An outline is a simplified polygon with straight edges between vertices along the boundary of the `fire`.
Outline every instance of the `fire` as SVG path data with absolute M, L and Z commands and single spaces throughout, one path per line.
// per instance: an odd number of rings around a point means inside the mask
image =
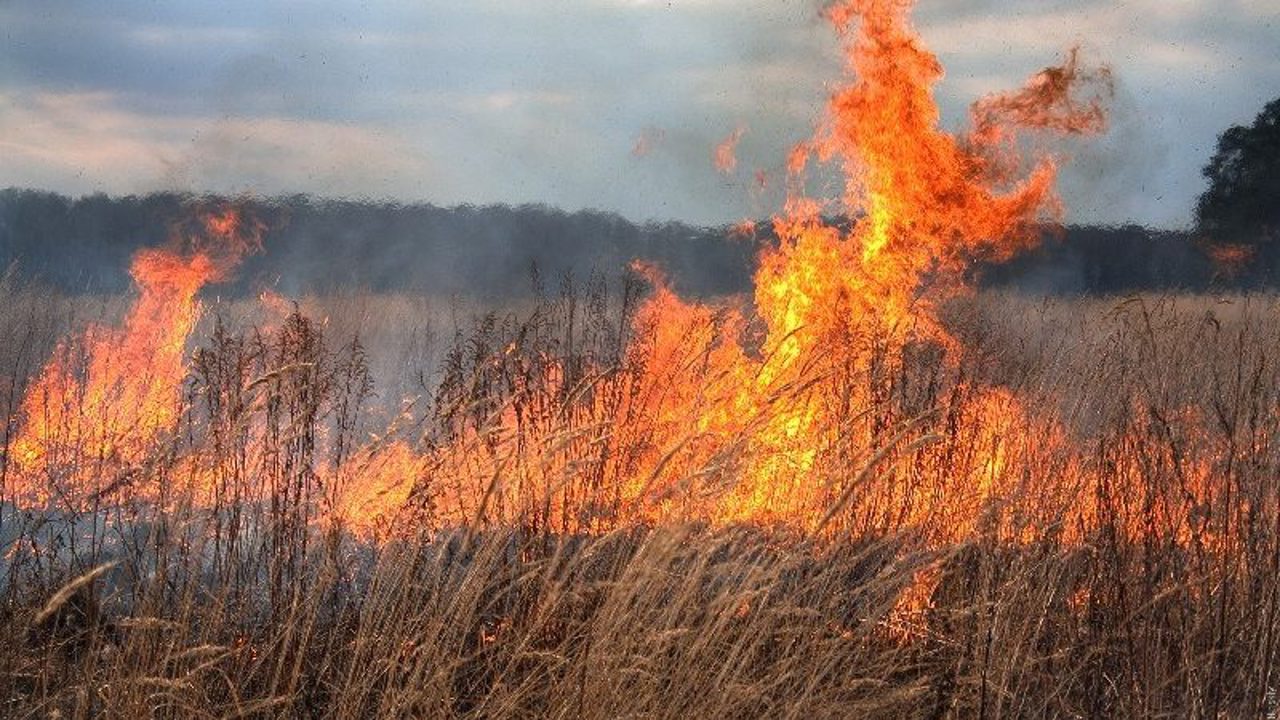
M 853 379 L 872 371 L 869 338 L 881 333 L 894 348 L 913 342 L 934 342 L 959 352 L 936 318 L 935 303 L 963 289 L 962 270 L 974 257 L 1005 258 L 1037 242 L 1041 226 L 1056 219 L 1060 208 L 1052 190 L 1057 165 L 1051 157 L 1039 157 L 1022 176 L 1010 142 L 1025 128 L 1072 133 L 1096 132 L 1105 125 L 1100 102 L 1110 91 L 1107 71 L 1083 72 L 1073 50 L 1062 67 L 1043 70 L 1021 91 L 982 99 L 973 106 L 973 131 L 960 136 L 943 131 L 933 93 L 943 69 L 908 23 L 906 3 L 886 0 L 861 0 L 837 5 L 828 14 L 845 43 L 853 81 L 834 92 L 816 138 L 793 151 L 787 167 L 798 176 L 814 157 L 846 171 L 845 192 L 836 210 L 858 218 L 851 230 L 824 221 L 829 205 L 794 193 L 774 225 L 782 242 L 761 255 L 752 310 L 766 328 L 759 348 L 753 353 L 737 344 L 743 316 L 732 313 L 722 325 L 704 376 L 679 371 L 685 347 L 700 347 L 679 331 L 659 330 L 650 359 L 663 400 L 650 412 L 680 428 L 698 428 L 705 447 L 736 446 L 743 459 L 734 484 L 712 513 L 723 521 L 785 521 L 812 528 L 841 490 L 831 479 L 843 471 L 832 464 L 854 460 L 843 451 L 853 428 L 840 426 L 849 406 L 872 405 Z M 639 316 L 642 323 L 662 329 L 708 327 L 712 309 L 685 303 L 661 286 Z M 662 470 L 673 482 L 711 460 L 685 451 L 686 464 L 665 461 Z M 989 494 L 1003 460 L 994 449 L 983 478 L 973 478 L 980 494 Z M 1011 398 L 985 399 L 979 393 L 978 406 L 1008 406 L 1007 414 L 1019 413 Z M 741 133 L 735 133 L 720 148 L 732 148 Z M 1091 92 L 1090 100 L 1076 100 L 1080 88 Z M 682 381 L 699 387 L 678 388 Z
M 973 384 L 955 388 L 949 437 L 928 431 L 940 422 L 936 406 L 894 416 L 882 396 L 883 378 L 906 373 L 912 353 L 933 349 L 953 363 L 964 350 L 937 318 L 940 303 L 964 290 L 964 270 L 974 258 L 1006 258 L 1036 242 L 1042 227 L 1061 213 L 1053 188 L 1057 162 L 1049 155 L 1021 157 L 1023 130 L 1082 134 L 1103 130 L 1110 75 L 1082 69 L 1073 50 L 1062 66 L 1041 71 L 1022 90 L 977 101 L 968 133 L 945 132 L 932 94 L 943 68 L 912 28 L 902 0 L 852 0 L 827 11 L 845 46 L 851 79 L 833 93 L 815 138 L 796 146 L 787 159 L 791 195 L 771 224 L 780 242 L 761 253 L 752 298 L 740 304 L 704 304 L 681 299 L 653 267 L 637 266 L 654 288 L 630 320 L 632 338 L 616 368 L 587 373 L 510 345 L 487 356 L 476 375 L 496 378 L 492 398 L 476 381 L 438 399 L 448 422 L 428 443 L 386 433 L 351 450 L 347 439 L 310 435 L 282 415 L 280 394 L 266 400 L 269 429 L 236 419 L 227 426 L 250 450 L 232 467 L 194 459 L 181 466 L 196 486 L 217 490 L 225 477 L 258 474 L 290 496 L 272 506 L 303 506 L 306 517 L 325 517 L 368 537 L 381 537 L 408 528 L 510 519 L 570 532 L 624 523 L 679 519 L 786 526 L 814 532 L 932 526 L 938 541 L 952 541 L 978 530 L 1017 488 L 1007 469 L 1033 448 L 1030 420 L 1012 393 Z M 201 314 L 198 291 L 227 274 L 260 243 L 261 226 L 225 208 L 198 217 L 199 231 L 183 234 L 172 249 L 141 252 L 133 263 L 139 295 L 121 328 L 95 328 L 59 349 L 22 405 L 22 430 L 12 454 L 32 489 L 79 481 L 79 492 L 142 464 L 179 421 L 179 391 L 189 371 L 185 349 Z M 254 395 L 294 386 L 321 372 L 311 355 L 278 351 L 256 379 L 239 365 L 227 391 L 251 409 Z M 804 172 L 814 162 L 834 165 L 846 175 L 841 197 L 830 203 L 804 195 Z M 718 170 L 731 174 L 745 126 L 737 128 L 713 153 Z M 322 344 L 307 328 L 286 321 L 281 329 L 309 353 Z M 317 446 L 342 446 L 332 467 L 315 461 Z M 296 417 L 315 420 L 316 399 L 304 392 Z M 299 454 L 296 466 L 277 463 L 281 442 Z M 284 514 L 277 532 L 297 532 Z M 596 391 L 608 375 L 613 392 Z M 1061 437 L 1053 427 L 1034 438 Z M 958 457 L 966 471 L 947 472 Z M 267 304 L 287 305 L 269 293 Z
M 1218 244 L 1209 246 L 1208 254 L 1218 276 L 1227 279 L 1232 279 L 1242 274 L 1244 270 L 1254 260 L 1256 253 L 1256 248 L 1251 246 L 1238 244 Z
M 746 126 L 739 126 L 719 143 L 715 147 L 713 154 L 713 161 L 716 168 L 722 174 L 732 174 L 737 168 L 737 159 L 736 154 L 738 145 L 746 132 Z
M 415 484 L 425 474 L 424 457 L 404 442 L 394 442 L 385 446 L 375 445 L 364 449 L 336 473 L 339 493 L 333 505 L 333 518 L 364 537 L 383 537 L 394 534 L 396 523 L 411 494 Z
M 81 337 L 62 342 L 27 393 L 21 407 L 22 428 L 11 447 L 19 478 L 44 474 L 51 478 L 67 476 L 66 499 L 76 501 L 89 492 L 78 473 L 93 474 L 102 483 L 102 472 L 123 472 L 143 461 L 162 435 L 173 428 L 177 420 L 179 389 L 187 373 L 186 345 L 202 313 L 197 294 L 206 284 L 225 278 L 243 256 L 259 247 L 262 227 L 255 222 L 244 222 L 234 207 L 199 215 L 197 230 L 177 229 L 172 249 L 146 249 L 134 256 L 130 271 L 139 293 L 120 327 L 90 326 Z M 42 504 L 53 499 L 43 483 L 26 482 L 26 500 Z
M 745 219 L 729 227 L 729 236 L 738 239 L 750 240 L 756 236 L 758 225 L 756 221 L 752 219 Z

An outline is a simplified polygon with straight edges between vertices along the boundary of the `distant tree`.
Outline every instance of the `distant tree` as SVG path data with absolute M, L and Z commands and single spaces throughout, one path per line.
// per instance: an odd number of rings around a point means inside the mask
M 1216 153 L 1202 172 L 1210 180 L 1210 186 L 1199 198 L 1196 211 L 1199 228 L 1213 244 L 1231 244 L 1256 247 L 1280 244 L 1280 119 L 1280 97 L 1267 104 L 1251 126 L 1233 126 L 1219 136 Z

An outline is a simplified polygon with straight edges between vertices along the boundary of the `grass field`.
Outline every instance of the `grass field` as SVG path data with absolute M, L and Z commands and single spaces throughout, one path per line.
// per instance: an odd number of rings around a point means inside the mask
M 114 440 L 109 451 L 72 446 L 90 436 L 67 427 L 60 458 L 33 468 L 14 459 L 27 395 L 58 344 L 93 322 L 111 325 L 125 315 L 128 299 L 67 297 L 9 277 L 0 291 L 0 400 L 4 414 L 0 713 L 6 717 L 1184 717 L 1263 717 L 1275 714 L 1280 606 L 1280 396 L 1274 352 L 1280 332 L 1277 298 L 1187 296 L 1049 300 L 985 293 L 949 302 L 939 314 L 963 353 L 936 341 L 889 347 L 874 333 L 831 352 L 868 352 L 854 379 L 863 388 L 805 473 L 769 464 L 787 494 L 812 486 L 802 517 L 725 511 L 767 444 L 720 438 L 709 450 L 627 415 L 653 406 L 633 401 L 647 331 L 626 321 L 627 291 L 583 286 L 493 314 L 459 299 L 352 294 L 284 302 L 210 300 L 189 345 L 173 423 L 137 449 Z M 393 510 L 365 486 L 401 473 Z M 111 419 L 56 416 L 99 429 Z M 623 460 L 657 452 L 657 469 Z

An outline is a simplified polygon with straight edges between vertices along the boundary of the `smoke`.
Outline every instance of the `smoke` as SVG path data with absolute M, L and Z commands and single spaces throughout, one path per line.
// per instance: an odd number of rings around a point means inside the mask
M 0 134 L 7 140 L 0 185 L 47 187 L 70 193 L 173 190 L 391 198 L 444 204 L 545 202 L 563 207 L 612 209 L 634 220 L 671 218 L 712 225 L 777 211 L 786 150 L 809 132 L 840 65 L 819 0 L 779 3 L 585 1 L 561 3 L 468 2 L 347 6 L 245 3 L 165 6 L 127 0 L 107 6 L 60 3 L 3 2 L 0 19 L 15 40 L 0 47 Z M 1101 47 L 1092 55 L 1113 62 L 1142 112 L 1131 127 L 1117 114 L 1115 129 L 1169 157 L 1168 172 L 1128 172 L 1104 192 L 1089 193 L 1089 173 L 1066 170 L 1071 218 L 1097 221 L 1154 220 L 1165 226 L 1187 216 L 1217 131 L 1249 117 L 1275 91 L 1274 12 L 1255 4 L 1186 4 L 1154 14 L 1143 4 L 1035 0 L 1011 6 L 986 0 L 959 0 L 922 6 L 918 23 L 951 72 L 940 92 L 946 118 L 960 117 L 972 96 L 1013 83 L 1082 38 Z M 752 128 L 739 147 L 740 174 L 724 179 L 706 162 L 709 150 L 739 123 Z M 664 146 L 637 160 L 630 152 L 646 126 L 667 130 Z M 765 193 L 750 178 L 758 169 L 766 175 Z M 1113 147 L 1129 155 L 1136 143 L 1116 141 Z
M 1149 217 L 1160 212 L 1160 206 L 1168 203 L 1158 188 L 1170 171 L 1170 158 L 1174 150 L 1164 136 L 1150 132 L 1154 119 L 1151 110 L 1143 105 L 1123 78 L 1116 78 L 1110 126 L 1107 133 L 1087 143 L 1077 143 L 1063 149 L 1069 159 L 1060 177 L 1060 190 L 1075 217 L 1095 218 L 1100 224 L 1126 224 L 1136 217 Z
M 676 222 L 635 224 L 615 214 L 597 211 L 566 212 L 543 206 L 461 206 L 403 205 L 347 200 L 325 200 L 299 197 L 231 201 L 261 232 L 262 253 L 247 256 L 230 290 L 252 293 L 267 287 L 291 295 L 353 287 L 511 300 L 530 294 L 533 269 L 553 284 L 566 274 L 584 280 L 594 272 L 616 280 L 635 258 L 650 259 L 669 269 L 678 288 L 693 295 L 720 295 L 748 288 L 756 245 L 729 237 L 729 228 L 693 226 Z M 100 194 L 76 199 L 50 193 L 11 189 L 0 192 L 0 263 L 17 262 L 23 270 L 70 290 L 123 291 L 131 285 L 126 270 L 136 249 L 166 245 L 176 223 L 191 215 L 191 207 L 221 207 L 223 199 L 169 193 L 111 198 Z
M 566 273 L 583 282 L 594 272 L 615 283 L 636 258 L 662 267 L 682 294 L 707 297 L 748 291 L 758 248 L 774 241 L 771 223 L 761 222 L 749 237 L 733 227 L 702 227 L 676 222 L 637 224 L 607 212 L 567 212 L 544 206 L 459 206 L 403 205 L 298 197 L 230 201 L 262 226 L 262 252 L 245 258 L 232 284 L 219 286 L 218 293 L 256 294 L 266 287 L 289 296 L 356 288 L 508 301 L 531 295 L 533 267 L 553 288 Z M 167 245 L 177 220 L 189 216 L 194 196 L 171 193 L 118 197 L 95 195 L 74 199 L 52 193 L 11 189 L 0 191 L 0 268 L 16 262 L 19 271 L 70 291 L 119 292 L 129 289 L 128 264 L 137 249 Z M 1003 264 L 982 263 L 973 272 L 976 285 L 1012 288 L 1032 294 L 1110 293 L 1173 288 L 1204 289 L 1222 283 L 1204 249 L 1187 233 L 1152 230 L 1135 225 L 1075 226 L 1046 237 L 1038 247 Z M 1260 271 L 1238 281 L 1270 283 L 1274 279 Z M 220 207 L 224 200 L 204 197 L 203 207 Z

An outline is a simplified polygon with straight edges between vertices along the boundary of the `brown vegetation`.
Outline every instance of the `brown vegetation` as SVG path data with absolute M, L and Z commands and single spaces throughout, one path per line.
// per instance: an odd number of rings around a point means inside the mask
M 444 311 L 427 327 L 428 301 L 355 295 L 304 300 L 305 314 L 265 318 L 254 304 L 220 304 L 201 332 L 181 410 L 182 426 L 91 502 L 30 508 L 11 502 L 9 471 L 0 529 L 4 562 L 0 699 L 5 717 L 168 716 L 476 717 L 759 716 L 971 717 L 1264 716 L 1274 711 L 1280 594 L 1280 535 L 1276 300 L 1269 298 L 1154 297 L 1049 303 L 987 294 L 950 304 L 943 317 L 967 351 L 952 362 L 941 347 L 913 346 L 893 373 L 863 377 L 877 406 L 849 410 L 884 424 L 878 442 L 855 449 L 823 532 L 669 518 L 655 523 L 623 514 L 585 453 L 571 476 L 505 495 L 494 490 L 509 479 L 486 472 L 441 474 L 483 496 L 521 500 L 458 520 L 432 512 L 429 471 L 413 486 L 414 512 L 394 516 L 378 543 L 331 520 L 323 477 L 373 414 L 403 414 L 396 437 L 424 442 L 493 420 L 479 405 L 523 403 L 545 427 L 534 444 L 518 432 L 479 433 L 493 457 L 532 467 L 609 426 L 581 417 L 582 399 L 559 383 L 511 388 L 512 356 L 582 369 L 611 367 L 623 306 L 614 294 L 567 291 L 507 315 L 478 316 L 434 355 L 423 339 L 454 334 Z M 9 426 L 19 421 L 15 403 L 69 322 L 124 312 L 114 300 L 59 299 L 9 278 L 3 291 L 0 352 Z M 964 400 L 973 387 L 1008 389 L 1029 409 L 993 432 Z M 187 503 L 183 469 L 193 456 L 220 469 L 215 504 Z M 373 397 L 391 374 L 417 376 L 424 398 L 407 408 Z M 954 480 L 998 471 L 1018 492 L 976 499 Z M 249 457 L 235 439 L 252 427 L 269 427 L 275 443 Z M 713 486 L 691 477 L 681 502 L 693 509 Z M 975 501 L 980 520 L 958 538 L 953 527 Z M 986 466 L 982 442 L 1002 444 L 998 470 Z M 1085 527 L 1073 509 L 1094 508 Z M 142 488 L 164 487 L 164 503 Z

